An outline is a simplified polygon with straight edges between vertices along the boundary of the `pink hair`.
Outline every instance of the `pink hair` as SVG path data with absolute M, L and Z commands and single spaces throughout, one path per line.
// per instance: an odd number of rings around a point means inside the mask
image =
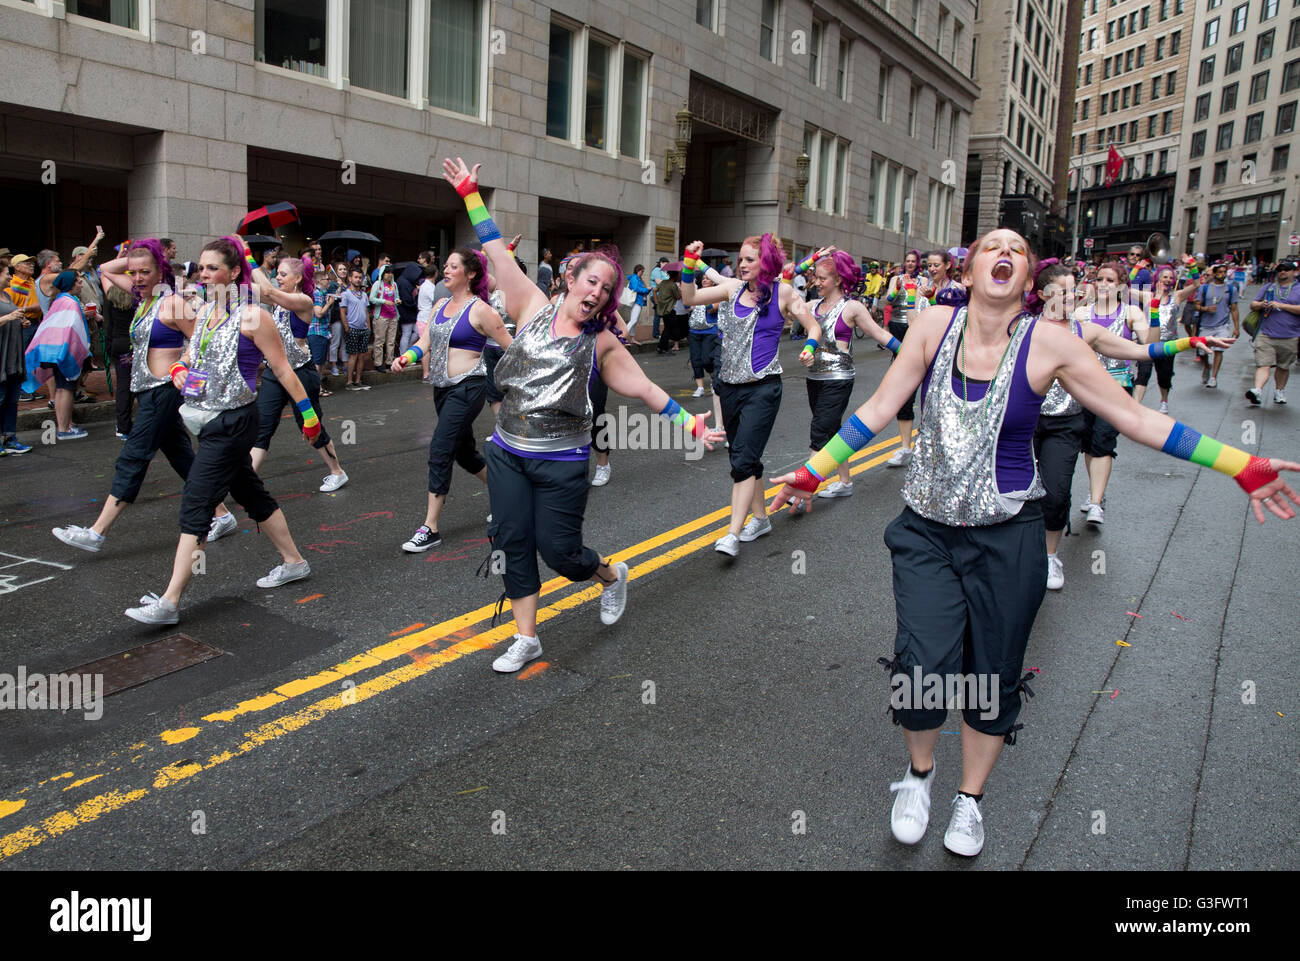
M 831 254 L 832 263 L 840 279 L 842 292 L 847 296 L 852 292 L 862 283 L 863 277 L 858 262 L 847 251 L 837 250 Z
M 621 254 L 618 247 L 612 244 L 602 246 L 589 253 L 577 255 L 569 259 L 565 277 L 571 274 L 576 276 L 593 260 L 603 261 L 614 268 L 615 281 L 609 297 L 597 316 L 583 323 L 582 328 L 585 333 L 597 333 L 603 330 L 617 330 L 617 309 L 621 293 L 626 282 L 621 262 Z
M 749 236 L 743 242 L 743 246 L 750 246 L 759 250 L 759 275 L 754 282 L 757 295 L 757 306 L 761 309 L 765 307 L 771 299 L 773 282 L 780 276 L 787 259 L 786 252 L 776 237 L 770 233 L 766 233 L 761 236 Z
M 173 272 L 164 252 L 160 241 L 154 238 L 145 238 L 132 242 L 125 255 L 127 258 L 137 253 L 147 253 L 154 261 L 160 276 L 159 285 L 164 286 L 170 291 L 171 287 L 166 283 L 166 279 L 173 276 Z
M 205 245 L 202 249 L 205 252 L 214 252 L 219 254 L 229 270 L 237 272 L 238 276 L 233 282 L 243 287 L 250 285 L 252 281 L 251 270 L 244 256 L 245 247 L 242 239 L 236 236 L 226 235 Z
M 315 289 L 314 280 L 314 266 L 309 256 L 304 254 L 303 258 L 286 257 L 280 258 L 280 263 L 285 265 L 298 274 L 301 279 L 300 292 L 310 297 L 313 295 Z
M 489 300 L 491 293 L 488 276 L 488 267 L 487 258 L 481 252 L 468 247 L 457 247 L 451 253 L 459 256 L 467 272 L 475 274 L 470 281 L 471 292 L 485 302 Z

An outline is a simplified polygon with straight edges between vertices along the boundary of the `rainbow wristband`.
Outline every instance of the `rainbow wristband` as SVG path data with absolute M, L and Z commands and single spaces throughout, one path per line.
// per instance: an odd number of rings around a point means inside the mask
M 684 265 L 681 274 L 681 283 L 686 284 L 695 284 L 695 275 L 693 271 L 689 269 Z
M 901 347 L 901 342 L 896 338 L 891 336 L 890 341 L 886 344 L 886 348 L 896 355 L 899 351 Z
M 425 352 L 417 345 L 413 345 L 408 350 L 404 352 L 402 356 L 406 360 L 408 365 L 411 365 L 420 362 Z
M 809 257 L 796 266 L 796 273 L 803 274 L 814 266 L 820 256 L 820 252 L 815 252 Z
M 464 184 L 457 187 L 458 192 L 464 198 L 469 218 L 481 243 L 485 244 L 491 240 L 501 240 L 501 234 L 488 212 L 477 189 L 473 188 L 467 193 L 461 191 Z
M 1170 356 L 1194 347 L 1202 348 L 1206 346 L 1205 337 L 1185 337 L 1177 340 L 1153 344 L 1149 345 L 1149 356 L 1153 359 Z
M 304 432 L 311 428 L 319 426 L 319 419 L 317 413 L 314 409 L 309 398 L 304 398 L 303 400 L 296 402 L 296 407 L 301 414 L 303 419 L 303 426 Z
M 259 269 L 259 265 L 251 253 L 252 252 L 246 252 L 245 259 L 251 270 L 255 270 Z
M 791 487 L 811 493 L 857 451 L 867 445 L 875 435 L 859 418 L 855 413 L 825 447 L 796 472 L 796 478 Z
M 1162 448 L 1163 452 L 1199 465 L 1211 468 L 1232 477 L 1249 494 L 1279 477 L 1267 459 L 1253 456 L 1207 437 L 1180 422 L 1176 422 Z
M 676 401 L 670 398 L 664 409 L 660 412 L 660 416 L 664 417 L 673 423 L 682 426 L 686 432 L 698 438 L 703 436 L 707 429 L 704 422 L 683 409 Z
M 803 348 L 802 353 L 813 354 L 818 348 L 820 346 L 819 341 L 813 338 L 808 338 Z
M 169 379 L 174 380 L 178 371 L 188 371 L 188 366 L 180 361 L 177 361 L 170 366 L 169 373 Z

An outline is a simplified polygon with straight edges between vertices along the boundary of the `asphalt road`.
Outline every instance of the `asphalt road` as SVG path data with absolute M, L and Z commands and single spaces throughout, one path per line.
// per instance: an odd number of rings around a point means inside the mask
M 100 720 L 54 711 L 0 711 L 0 867 L 12 869 L 343 868 L 566 868 L 1297 869 L 1300 861 L 1290 804 L 1300 705 L 1295 522 L 1257 525 L 1232 481 L 1122 439 L 1103 529 L 1065 538 L 1066 587 L 1043 602 L 1025 662 L 1038 676 L 1017 745 L 1007 748 L 985 792 L 985 851 L 972 862 L 945 853 L 941 840 L 961 761 L 955 714 L 940 739 L 931 833 L 912 849 L 891 840 L 888 785 L 907 767 L 902 737 L 886 715 L 887 682 L 875 658 L 892 651 L 894 612 L 884 527 L 899 511 L 902 473 L 882 466 L 897 438 L 888 435 L 860 460 L 854 498 L 819 502 L 811 516 L 774 518 L 775 531 L 730 560 L 710 550 L 724 523 L 730 485 L 723 451 L 687 462 L 680 451 L 615 451 L 612 483 L 591 493 L 584 528 L 591 546 L 627 557 L 634 571 L 627 614 L 613 629 L 600 625 L 595 590 L 565 583 L 544 587 L 543 659 L 519 676 L 496 676 L 489 664 L 508 644 L 512 626 L 488 626 L 501 582 L 474 576 L 486 554 L 487 491 L 462 472 L 455 477 L 436 552 L 406 556 L 398 547 L 423 519 L 426 450 L 434 419 L 429 388 L 406 384 L 328 398 L 325 421 L 337 437 L 356 429 L 341 452 L 352 483 L 331 496 L 316 492 L 324 468 L 288 425 L 277 436 L 264 474 L 314 572 L 310 579 L 268 592 L 253 585 L 277 560 L 250 522 L 208 550 L 206 573 L 194 579 L 177 628 L 144 628 L 121 614 L 142 592 L 164 588 L 176 539 L 179 480 L 161 459 L 100 554 L 84 554 L 53 539 L 51 526 L 91 523 L 108 491 L 118 446 L 110 424 L 90 425 L 91 438 L 0 460 L 1 673 L 62 671 L 179 631 L 224 653 L 108 698 Z M 1208 435 L 1262 454 L 1300 459 L 1300 404 L 1250 410 L 1242 394 L 1253 367 L 1248 343 L 1228 353 L 1218 391 L 1204 389 L 1190 357 L 1178 357 L 1171 412 Z M 795 345 L 785 344 L 785 398 L 765 462 L 773 475 L 806 457 L 808 410 Z M 639 357 L 650 376 L 695 410 L 685 354 Z M 856 404 L 880 381 L 886 356 L 860 342 Z M 1088 494 L 1081 466 L 1074 501 Z

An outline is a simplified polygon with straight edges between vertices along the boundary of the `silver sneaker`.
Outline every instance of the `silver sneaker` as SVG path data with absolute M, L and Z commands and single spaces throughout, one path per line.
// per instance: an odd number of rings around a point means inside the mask
M 124 612 L 126 616 L 144 624 L 159 625 L 173 625 L 179 622 L 178 609 L 164 598 L 155 596 L 153 601 L 136 608 L 128 609 Z
M 742 542 L 751 542 L 762 536 L 771 532 L 772 524 L 768 518 L 751 517 L 738 536 L 738 540 Z
M 626 563 L 620 562 L 613 566 L 618 576 L 616 583 L 603 587 L 600 602 L 602 623 L 606 625 L 612 625 L 620 619 L 626 607 L 629 570 Z
M 496 659 L 492 665 L 493 670 L 502 673 L 512 673 L 518 671 L 524 664 L 539 657 L 543 651 L 539 640 L 528 640 L 515 635 L 516 639 L 507 652 Z
M 982 816 L 977 802 L 969 796 L 959 794 L 954 798 L 952 815 L 944 837 L 944 845 L 949 851 L 962 856 L 973 857 L 979 854 L 984 844 L 984 830 L 982 824 Z
M 934 766 L 924 779 L 913 775 L 910 763 L 902 780 L 890 784 L 890 791 L 897 793 L 891 813 L 891 831 L 899 842 L 910 845 L 920 841 L 928 825 L 931 802 L 930 790 L 934 780 Z
M 835 498 L 852 496 L 853 492 L 853 482 L 846 483 L 836 480 L 827 487 L 818 493 L 817 496 L 823 498 Z
M 899 448 L 891 458 L 886 462 L 886 467 L 900 467 L 908 465 L 911 461 L 913 456 L 913 451 L 910 449 Z
M 716 541 L 714 547 L 715 551 L 734 557 L 738 556 L 739 550 L 739 541 L 736 535 L 728 532 L 725 536 Z
M 52 532 L 54 536 L 64 543 L 91 552 L 99 552 L 106 538 L 97 534 L 90 528 L 85 528 L 73 525 L 64 528 L 53 528 Z
M 1048 564 L 1047 589 L 1052 590 L 1061 590 L 1065 582 L 1063 568 L 1063 563 L 1059 556 L 1047 555 Z
M 1091 504 L 1088 509 L 1086 523 L 1095 527 L 1101 526 L 1104 522 L 1104 509 L 1099 505 L 1095 504 Z
M 274 588 L 288 583 L 306 578 L 310 573 L 310 567 L 308 562 L 305 560 L 296 564 L 284 564 L 278 565 L 266 576 L 256 582 L 259 588 Z
M 235 531 L 239 525 L 233 513 L 228 514 L 213 517 L 207 537 L 207 543 L 211 543 Z
M 605 486 L 609 482 L 612 471 L 611 465 L 597 465 L 594 477 L 590 486 L 598 487 Z
M 346 472 L 336 475 L 331 473 L 324 478 L 319 490 L 322 492 L 332 492 L 337 490 L 348 483 L 349 478 Z

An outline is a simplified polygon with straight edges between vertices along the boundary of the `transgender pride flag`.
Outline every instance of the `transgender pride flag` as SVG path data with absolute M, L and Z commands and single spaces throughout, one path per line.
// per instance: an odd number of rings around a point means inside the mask
M 22 387 L 23 392 L 32 393 L 53 376 L 52 371 L 41 367 L 43 363 L 55 364 L 67 379 L 74 380 L 80 375 L 83 363 L 90 352 L 88 329 L 80 301 L 73 295 L 65 293 L 55 299 L 25 353 L 28 376 Z

